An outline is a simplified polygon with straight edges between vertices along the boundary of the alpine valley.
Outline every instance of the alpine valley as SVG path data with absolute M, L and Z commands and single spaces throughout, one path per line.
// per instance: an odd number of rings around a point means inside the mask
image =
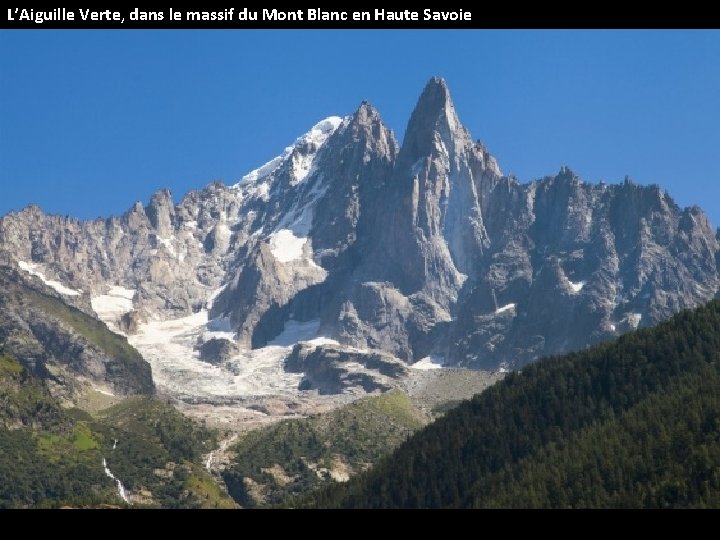
M 272 504 L 362 472 L 456 402 L 540 358 L 591 348 L 713 300 L 720 289 L 720 237 L 699 208 L 681 208 L 657 185 L 586 183 L 565 166 L 557 174 L 526 183 L 504 175 L 494 156 L 461 125 L 445 82 L 434 77 L 423 90 L 400 144 L 370 103 L 363 103 L 351 116 L 325 118 L 271 161 L 229 186 L 219 182 L 187 194 L 178 204 L 166 189 L 120 216 L 88 221 L 48 215 L 35 205 L 0 218 L 0 443 L 5 456 L 36 455 L 26 472 L 8 457 L 0 460 L 0 485 L 27 485 L 26 491 L 0 491 L 0 506 L 78 506 L 119 505 L 231 507 Z M 57 476 L 46 490 L 18 476 Z

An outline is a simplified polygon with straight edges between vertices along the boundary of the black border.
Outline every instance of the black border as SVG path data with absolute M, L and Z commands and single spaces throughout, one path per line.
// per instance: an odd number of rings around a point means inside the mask
M 34 11 L 63 10 L 71 11 L 76 16 L 73 21 L 51 21 L 38 24 L 27 21 L 10 20 L 11 12 L 16 9 L 34 9 L 30 8 L 0 8 L 0 28 L 29 30 L 66 29 L 232 29 L 240 30 L 269 29 L 456 29 L 657 29 L 705 29 L 720 28 L 720 16 L 710 16 L 701 8 L 662 8 L 658 6 L 633 8 L 630 12 L 627 5 L 621 6 L 601 2 L 577 4 L 573 7 L 554 7 L 540 2 L 524 6 L 509 2 L 496 2 L 492 4 L 477 4 L 473 7 L 418 7 L 407 10 L 419 13 L 419 21 L 412 21 L 308 21 L 306 13 L 311 7 L 297 7 L 303 14 L 303 21 L 262 21 L 262 8 L 248 7 L 236 7 L 233 21 L 195 22 L 169 20 L 169 8 L 137 8 L 146 11 L 163 12 L 163 21 L 134 22 L 130 20 L 130 13 L 135 8 L 111 8 L 110 11 L 117 11 L 125 18 L 125 23 L 110 21 L 82 21 L 79 14 L 81 8 L 57 8 L 37 9 Z M 425 8 L 434 11 L 459 12 L 471 13 L 471 21 L 422 21 Z M 383 9 L 394 12 L 405 11 L 392 8 L 378 8 L 359 5 L 332 10 L 346 12 L 351 16 L 354 11 L 368 11 L 374 14 L 376 9 Z M 237 21 L 237 11 L 243 9 L 259 12 L 258 21 Z M 176 12 L 195 11 L 220 12 L 230 8 L 201 7 L 197 9 L 175 9 Z

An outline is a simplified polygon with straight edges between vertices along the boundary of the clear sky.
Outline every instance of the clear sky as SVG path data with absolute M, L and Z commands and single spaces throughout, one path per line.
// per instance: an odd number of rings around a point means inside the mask
M 273 157 L 325 116 L 351 114 L 364 99 L 372 102 L 401 139 L 411 111 L 426 81 L 435 74 L 447 79 L 462 123 L 495 154 L 503 170 L 525 181 L 556 173 L 565 164 L 587 181 L 621 182 L 626 175 L 643 184 L 658 183 L 682 205 L 698 204 L 708 212 L 715 227 L 720 223 L 720 31 L 487 31 L 479 30 L 289 31 L 0 31 L 0 215 L 35 202 L 50 212 L 88 218 L 122 213 L 138 200 L 147 202 L 153 191 L 169 186 L 177 198 L 216 179 L 231 183 Z

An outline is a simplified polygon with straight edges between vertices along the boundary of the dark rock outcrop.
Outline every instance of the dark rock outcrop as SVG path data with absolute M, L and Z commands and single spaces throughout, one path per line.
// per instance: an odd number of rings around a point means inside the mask
M 300 387 L 301 390 L 317 390 L 321 395 L 360 392 L 367 393 L 384 392 L 393 388 L 393 380 L 407 374 L 407 367 L 395 358 L 383 353 L 372 353 L 348 350 L 331 346 L 314 347 L 298 343 L 294 348 L 285 365 L 286 371 L 305 374 Z
M 199 346 L 200 358 L 202 361 L 214 364 L 221 364 L 231 358 L 238 353 L 239 349 L 236 344 L 226 339 L 212 339 L 203 343 Z

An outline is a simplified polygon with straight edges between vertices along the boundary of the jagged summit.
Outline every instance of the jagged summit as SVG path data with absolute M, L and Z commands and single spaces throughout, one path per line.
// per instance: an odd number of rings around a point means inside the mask
M 460 124 L 447 85 L 443 79 L 434 78 L 429 81 L 422 93 L 412 114 L 406 130 L 400 161 L 406 160 L 412 163 L 438 149 L 438 144 L 444 144 L 448 150 L 447 146 L 453 144 L 455 138 L 459 136 L 464 137 L 466 133 Z
M 431 113 L 433 111 L 440 112 L 442 109 L 454 107 L 452 101 L 449 88 L 444 78 L 438 77 L 432 77 L 425 86 L 419 98 L 416 106 L 416 110 L 425 110 Z
M 362 125 L 381 124 L 383 123 L 380 113 L 369 101 L 363 101 L 359 107 L 351 118 L 350 122 Z
M 439 117 L 442 113 L 448 114 L 454 107 L 448 86 L 446 82 L 443 78 L 433 77 L 426 85 L 418 100 L 415 110 L 416 113 L 433 117 Z

